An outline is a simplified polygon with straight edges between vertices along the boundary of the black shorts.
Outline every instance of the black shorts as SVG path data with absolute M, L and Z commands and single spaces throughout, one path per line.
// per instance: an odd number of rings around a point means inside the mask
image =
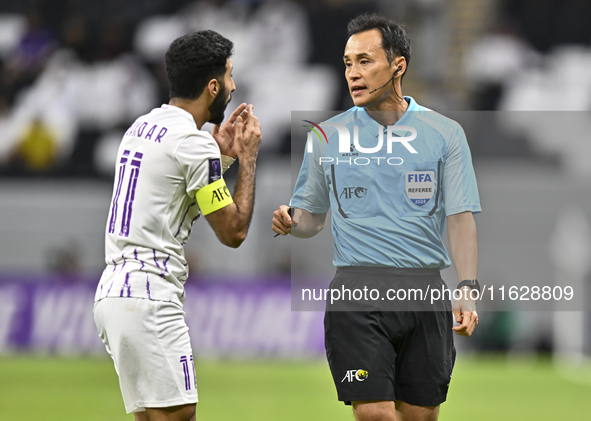
M 413 405 L 426 406 L 436 406 L 445 401 L 455 359 L 455 351 L 452 334 L 453 318 L 450 301 L 438 301 L 430 310 L 409 305 L 401 301 L 392 305 L 399 305 L 399 310 L 368 309 L 363 302 L 356 308 L 354 303 L 349 303 L 346 311 L 336 311 L 328 302 L 325 317 L 325 343 L 328 361 L 337 390 L 339 400 L 349 404 L 353 401 L 386 400 L 393 401 L 400 400 Z M 337 269 L 337 273 L 331 284 L 330 288 L 361 288 L 365 285 L 385 282 L 391 288 L 406 288 L 410 286 L 424 288 L 441 288 L 444 284 L 437 269 L 415 269 L 347 267 Z

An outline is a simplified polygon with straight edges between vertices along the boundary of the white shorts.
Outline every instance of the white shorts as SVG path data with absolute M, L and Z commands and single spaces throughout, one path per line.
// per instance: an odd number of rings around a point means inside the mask
M 174 303 L 137 298 L 104 298 L 94 305 L 94 319 L 101 338 L 114 361 L 127 413 L 143 411 L 147 408 L 161 408 L 194 403 L 198 401 L 196 380 L 191 345 L 183 309 Z

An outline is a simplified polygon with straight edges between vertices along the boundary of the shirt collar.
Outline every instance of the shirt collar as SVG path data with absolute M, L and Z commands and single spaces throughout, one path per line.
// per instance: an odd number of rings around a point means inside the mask
M 373 137 L 377 138 L 380 124 L 369 115 L 365 108 L 359 107 L 355 107 L 356 117 L 363 124 L 366 129 Z M 401 118 L 394 125 L 411 125 L 415 117 L 415 112 L 419 110 L 419 106 L 413 98 L 409 96 L 404 96 L 404 99 L 408 102 L 408 106 Z
M 160 108 L 162 109 L 169 110 L 174 110 L 178 112 L 184 116 L 184 117 L 189 118 L 193 123 L 194 121 L 193 117 L 190 113 L 183 109 L 179 107 L 173 105 L 167 104 L 162 104 Z

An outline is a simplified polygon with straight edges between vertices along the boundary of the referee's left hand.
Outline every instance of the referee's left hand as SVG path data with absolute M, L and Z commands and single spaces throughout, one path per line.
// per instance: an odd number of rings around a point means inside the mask
M 456 320 L 460 325 L 452 328 L 458 335 L 470 337 L 478 324 L 478 315 L 476 311 L 476 302 L 468 297 L 466 297 L 462 293 L 463 297 L 455 301 L 453 305 L 452 310 Z M 469 287 L 463 287 L 467 289 L 469 293 Z

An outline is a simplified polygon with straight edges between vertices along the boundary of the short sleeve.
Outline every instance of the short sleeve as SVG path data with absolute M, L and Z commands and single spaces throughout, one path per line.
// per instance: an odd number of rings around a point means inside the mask
M 447 153 L 445 162 L 443 186 L 444 194 L 445 212 L 446 216 L 468 211 L 475 213 L 481 212 L 481 209 L 477 184 L 470 151 L 465 134 L 459 125 L 450 138 L 447 145 Z
M 204 133 L 192 134 L 188 136 L 180 143 L 175 152 L 175 157 L 186 182 L 186 191 L 189 196 L 195 197 L 196 192 L 202 188 L 218 180 L 222 177 L 221 161 L 221 156 L 218 145 L 212 137 L 208 133 Z
M 303 160 L 294 189 L 294 193 L 290 201 L 290 206 L 307 210 L 312 213 L 327 213 L 330 207 L 329 190 L 325 176 L 323 166 L 319 163 L 323 148 L 319 141 L 313 142 L 313 149 L 312 153 L 305 152 Z

